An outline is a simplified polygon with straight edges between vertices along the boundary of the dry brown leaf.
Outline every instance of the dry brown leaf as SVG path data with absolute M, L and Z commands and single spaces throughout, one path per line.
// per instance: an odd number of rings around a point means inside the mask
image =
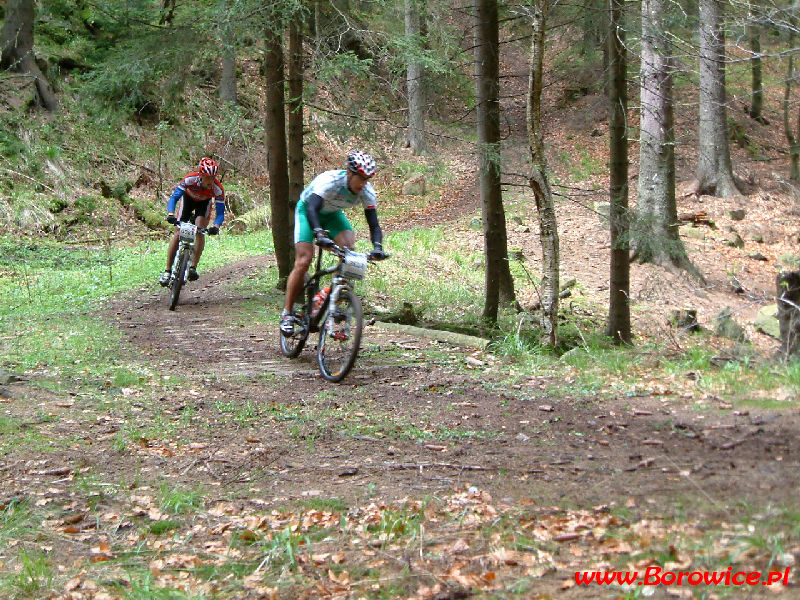
M 501 565 L 503 564 L 511 566 L 517 565 L 520 563 L 516 552 L 503 548 L 498 548 L 491 553 L 490 557 L 495 564 Z
M 86 575 L 85 571 L 81 571 L 77 576 L 67 581 L 64 586 L 64 590 L 70 592 L 76 590 L 81 587 L 83 581 L 83 577 Z
M 337 575 L 332 570 L 328 570 L 327 574 L 330 581 L 346 587 L 349 587 L 351 579 L 348 571 L 343 571 Z

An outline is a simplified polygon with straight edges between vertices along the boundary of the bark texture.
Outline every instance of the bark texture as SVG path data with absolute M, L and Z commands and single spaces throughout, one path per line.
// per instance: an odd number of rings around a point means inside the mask
M 484 318 L 491 323 L 496 322 L 500 303 L 513 303 L 515 299 L 512 279 L 508 262 L 506 222 L 502 200 L 500 173 L 500 123 L 499 100 L 499 28 L 497 0 L 475 0 L 475 54 L 477 89 L 477 108 L 479 155 L 479 172 L 484 238 L 484 249 L 486 261 Z
M 298 13 L 289 27 L 289 54 L 288 75 L 289 79 L 288 120 L 288 143 L 290 212 L 292 213 L 302 191 L 304 182 L 303 129 L 303 86 L 304 66 L 303 62 L 302 17 Z
M 236 62 L 235 49 L 232 47 L 224 47 L 222 55 L 222 66 L 219 93 L 220 99 L 224 102 L 235 104 L 238 103 L 237 85 L 236 76 Z
M 783 272 L 777 276 L 777 296 L 778 318 L 782 345 L 781 350 L 786 358 L 800 354 L 800 271 Z
M 701 281 L 702 276 L 689 260 L 679 236 L 675 184 L 675 147 L 673 105 L 673 63 L 665 27 L 669 6 L 667 0 L 642 0 L 642 55 L 640 71 L 640 150 L 637 209 L 632 234 L 635 260 L 644 263 L 652 263 L 668 268 L 682 268 Z
M 784 132 L 789 145 L 790 159 L 790 177 L 792 181 L 800 182 L 800 109 L 798 109 L 796 131 L 792 127 L 790 113 L 792 105 L 792 97 L 794 73 L 794 55 L 790 52 L 787 63 L 787 68 L 784 86 L 783 115 Z M 795 33 L 798 23 L 797 15 L 800 10 L 800 1 L 795 0 L 790 18 L 789 38 L 788 43 L 789 48 L 793 48 L 796 37 Z
M 289 209 L 289 184 L 287 158 L 287 145 L 284 103 L 284 62 L 281 36 L 272 32 L 281 30 L 268 24 L 265 42 L 265 59 L 264 63 L 266 84 L 265 132 L 268 155 L 268 169 L 270 181 L 270 198 L 273 242 L 279 273 L 279 281 L 284 282 L 292 269 L 292 215 Z
M 719 197 L 741 196 L 734 179 L 730 155 L 727 116 L 725 72 L 725 64 L 726 60 L 722 0 L 700 0 L 699 9 L 700 13 L 699 108 L 699 153 L 697 173 L 697 194 L 712 194 Z
M 538 0 L 534 6 L 530 55 L 528 96 L 526 110 L 528 140 L 532 166 L 532 172 L 529 182 L 535 198 L 539 219 L 540 240 L 543 258 L 543 268 L 540 294 L 541 298 L 542 316 L 540 322 L 548 343 L 552 346 L 556 346 L 558 339 L 557 317 L 559 300 L 559 241 L 554 201 L 548 179 L 541 116 L 541 101 L 546 18 L 549 5 L 547 0 Z
M 50 112 L 56 111 L 58 107 L 58 102 L 55 94 L 49 82 L 41 71 L 35 60 L 33 47 L 34 37 L 34 3 L 30 0 L 8 0 L 6 7 L 4 24 L 0 37 L 0 68 L 15 71 L 29 76 L 34 82 L 38 100 L 44 108 Z
M 408 60 L 406 77 L 407 83 L 408 105 L 408 144 L 414 154 L 424 154 L 427 150 L 427 145 L 425 131 L 425 98 L 423 82 L 424 72 L 423 66 L 418 57 L 412 55 Z M 421 50 L 421 18 L 422 6 L 419 0 L 405 0 L 405 33 L 415 50 L 414 55 Z
M 630 285 L 630 262 L 628 188 L 627 91 L 626 71 L 627 65 L 625 38 L 624 6 L 621 0 L 610 0 L 609 55 L 610 145 L 610 229 L 611 245 L 610 266 L 609 311 L 606 332 L 617 343 L 631 343 L 631 326 L 629 297 Z M 643 6 L 650 1 L 643 0 Z
M 751 118 L 763 124 L 768 123 L 763 115 L 763 102 L 764 94 L 763 87 L 761 37 L 761 25 L 756 21 L 757 15 L 753 5 L 750 6 L 748 23 L 746 27 L 746 31 L 750 44 L 750 50 L 752 55 L 751 62 L 751 103 L 748 113 Z

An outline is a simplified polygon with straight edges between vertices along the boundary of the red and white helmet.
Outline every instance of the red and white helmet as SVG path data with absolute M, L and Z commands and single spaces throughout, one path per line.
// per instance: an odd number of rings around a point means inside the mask
M 346 163 L 346 168 L 366 178 L 370 178 L 377 170 L 375 161 L 370 155 L 358 150 L 349 152 Z
M 198 172 L 202 175 L 212 176 L 216 176 L 219 169 L 219 165 L 216 161 L 208 157 L 203 157 L 200 161 L 198 167 Z

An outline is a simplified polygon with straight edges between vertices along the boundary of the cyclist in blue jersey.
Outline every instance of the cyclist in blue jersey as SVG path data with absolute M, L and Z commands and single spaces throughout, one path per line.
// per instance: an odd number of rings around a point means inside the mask
M 349 152 L 344 170 L 330 170 L 319 175 L 303 190 L 296 208 L 294 236 L 295 246 L 295 263 L 288 279 L 284 306 L 279 327 L 284 336 L 290 336 L 294 333 L 293 306 L 303 287 L 304 279 L 314 255 L 314 241 L 323 247 L 331 247 L 334 242 L 338 245 L 352 249 L 355 243 L 355 236 L 350 223 L 342 211 L 358 203 L 363 205 L 373 247 L 370 257 L 375 260 L 386 258 L 382 245 L 383 235 L 378 221 L 376 192 L 368 180 L 376 173 L 376 164 L 371 156 L 359 150 Z M 325 234 L 326 229 L 331 234 L 329 239 Z
M 217 235 L 224 220 L 225 211 L 224 190 L 220 181 L 216 179 L 219 168 L 218 162 L 205 156 L 200 162 L 197 169 L 185 176 L 175 189 L 167 204 L 167 221 L 175 226 L 179 221 L 192 222 L 198 227 L 207 227 L 211 210 L 211 201 L 214 200 L 216 214 L 214 225 L 207 230 L 209 235 Z M 169 244 L 167 258 L 166 269 L 159 279 L 161 286 L 168 286 L 173 262 L 179 243 L 179 232 L 177 228 Z M 199 278 L 196 269 L 203 251 L 205 238 L 201 233 L 196 239 L 194 256 L 188 272 L 188 279 L 193 282 Z

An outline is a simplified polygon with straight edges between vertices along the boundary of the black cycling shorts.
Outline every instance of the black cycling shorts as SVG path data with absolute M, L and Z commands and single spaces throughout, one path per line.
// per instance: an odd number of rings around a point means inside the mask
M 208 218 L 210 214 L 211 203 L 211 199 L 200 201 L 195 201 L 185 197 L 181 199 L 178 209 L 177 216 L 180 221 L 185 222 L 190 222 L 194 224 L 197 217 L 203 217 Z

